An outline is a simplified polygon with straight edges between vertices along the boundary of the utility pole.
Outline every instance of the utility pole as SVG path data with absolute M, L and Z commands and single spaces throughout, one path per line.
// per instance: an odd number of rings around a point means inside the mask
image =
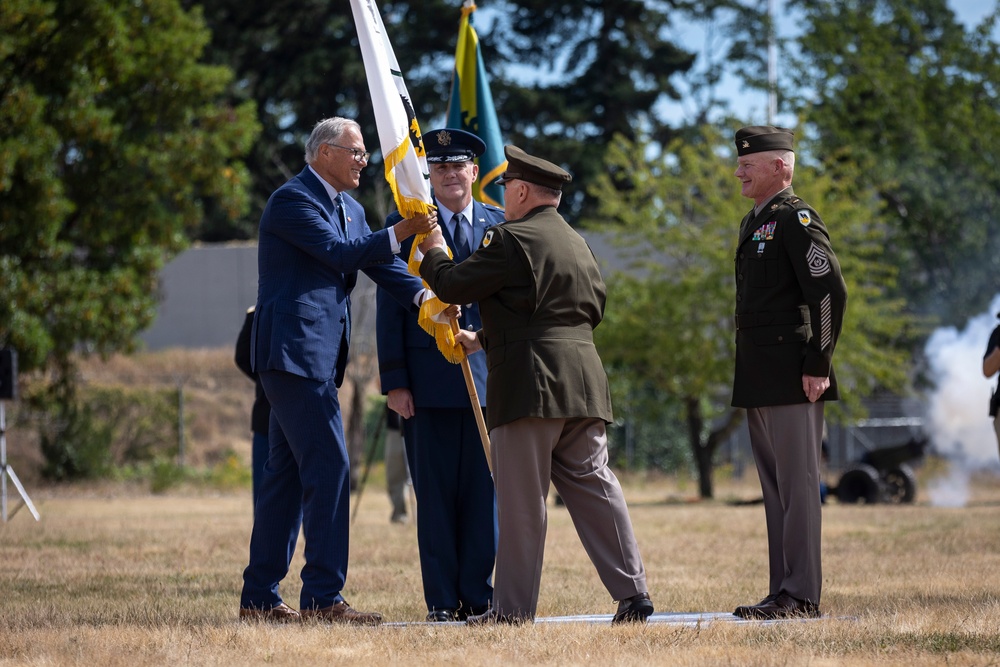
M 768 92 L 767 115 L 766 121 L 768 125 L 773 125 L 777 114 L 777 50 L 775 29 L 776 21 L 776 8 L 777 0 L 768 0 Z

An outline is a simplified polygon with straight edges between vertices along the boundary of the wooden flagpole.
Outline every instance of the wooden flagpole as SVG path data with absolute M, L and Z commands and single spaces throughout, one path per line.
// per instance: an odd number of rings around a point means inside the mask
M 469 395 L 471 401 L 489 469 L 492 475 L 491 447 L 488 433 L 481 407 L 474 379 L 469 362 L 467 354 L 462 359 L 461 364 Z M 459 331 L 459 326 L 456 319 L 450 319 L 450 324 L 453 335 Z

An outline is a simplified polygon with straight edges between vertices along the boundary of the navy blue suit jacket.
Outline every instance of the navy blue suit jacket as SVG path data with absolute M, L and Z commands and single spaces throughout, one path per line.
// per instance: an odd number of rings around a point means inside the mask
M 436 341 L 419 326 L 416 316 L 402 308 L 386 291 L 380 288 L 377 293 L 377 342 L 381 388 L 383 395 L 396 388 L 409 388 L 413 396 L 415 408 L 470 408 L 469 395 L 460 365 L 448 362 L 437 348 Z M 504 210 L 473 201 L 473 248 L 479 248 L 486 229 L 504 221 Z M 469 360 L 481 405 L 486 405 L 486 363 L 484 354 L 471 354 Z M 482 327 L 478 304 L 460 304 L 463 312 L 459 322 L 463 329 L 476 331 Z M 441 221 L 441 230 L 449 247 L 454 253 L 454 244 L 448 225 Z M 402 244 L 401 256 L 408 259 L 414 236 Z M 386 228 L 395 224 L 402 218 L 397 212 L 387 217 Z
M 330 380 L 338 366 L 338 355 L 347 353 L 347 343 L 350 338 L 350 294 L 357 282 L 357 271 L 361 270 L 399 302 L 398 306 L 417 312 L 411 301 L 423 284 L 407 272 L 405 262 L 392 253 L 388 230 L 371 232 L 366 222 L 363 206 L 344 193 L 348 232 L 347 238 L 341 229 L 335 205 L 319 179 L 307 167 L 272 194 L 261 218 L 258 254 L 258 297 L 253 334 L 253 367 L 255 371 L 280 370 L 317 381 Z M 341 369 L 346 359 L 339 359 Z

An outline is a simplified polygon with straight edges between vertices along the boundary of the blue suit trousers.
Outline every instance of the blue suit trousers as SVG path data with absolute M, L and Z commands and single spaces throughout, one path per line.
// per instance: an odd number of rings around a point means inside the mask
M 417 531 L 423 588 L 428 610 L 442 609 L 459 610 L 467 614 L 484 612 L 492 600 L 492 576 L 497 546 L 496 508 L 493 485 L 472 408 L 417 408 L 414 417 L 403 421 L 405 447 L 417 504 Z
M 299 605 L 300 609 L 325 608 L 343 600 L 341 593 L 347 576 L 350 499 L 349 460 L 343 428 L 337 388 L 333 378 L 325 382 L 312 380 L 282 371 L 262 371 L 259 376 L 272 407 L 269 437 L 269 455 L 264 470 L 251 538 L 249 564 L 245 570 L 241 606 L 268 609 L 283 601 L 278 591 L 279 582 L 287 575 L 298 537 L 300 519 L 305 539 L 305 564 L 301 573 L 302 586 Z

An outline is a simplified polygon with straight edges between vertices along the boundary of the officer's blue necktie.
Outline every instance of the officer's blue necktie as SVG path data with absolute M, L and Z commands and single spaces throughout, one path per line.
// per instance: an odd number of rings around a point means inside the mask
M 463 214 L 458 214 L 454 216 L 455 226 L 454 239 L 455 247 L 454 258 L 455 262 L 460 262 L 466 259 L 471 253 L 469 239 L 469 235 Z

